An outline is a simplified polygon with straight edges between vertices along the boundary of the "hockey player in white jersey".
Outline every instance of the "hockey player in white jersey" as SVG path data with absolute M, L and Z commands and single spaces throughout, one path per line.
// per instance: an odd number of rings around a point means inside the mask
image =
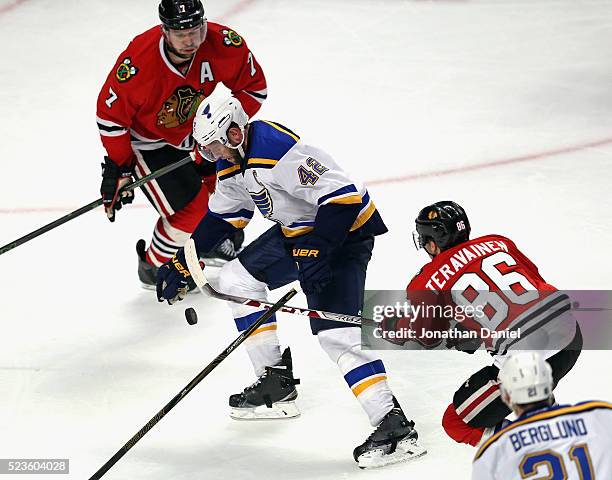
M 226 264 L 220 271 L 218 289 L 224 293 L 261 300 L 267 299 L 267 291 L 299 279 L 310 308 L 353 315 L 361 314 L 367 266 L 371 256 L 375 236 L 385 233 L 387 229 L 365 188 L 350 179 L 329 154 L 300 140 L 298 135 L 278 123 L 263 121 L 249 122 L 239 102 L 235 98 L 221 99 L 210 97 L 201 104 L 194 119 L 194 137 L 203 158 L 216 163 L 218 178 L 215 192 L 209 201 L 209 209 L 192 235 L 198 252 L 206 253 L 247 224 L 256 209 L 275 224 L 242 251 L 237 259 Z M 311 329 L 323 349 L 336 364 L 376 430 L 353 453 L 360 467 L 381 466 L 421 455 L 426 452 L 418 443 L 414 422 L 408 420 L 387 384 L 387 376 L 383 361 L 360 349 L 360 328 L 344 323 L 311 318 Z M 287 347 L 282 354 L 276 331 L 276 320 L 274 316 L 244 341 L 258 380 L 240 393 L 230 396 L 231 417 L 238 419 L 285 418 L 299 415 L 291 354 Z M 158 298 L 171 303 L 184 297 L 188 275 L 183 248 L 160 270 L 158 274 Z M 247 329 L 264 311 L 231 303 L 235 324 L 240 331 Z
M 503 401 L 514 411 L 518 418 L 482 443 L 474 459 L 472 480 L 503 480 L 527 478 L 558 480 L 591 480 L 612 478 L 612 404 L 600 401 L 589 401 L 570 406 L 555 405 L 552 392 L 553 384 L 552 369 L 542 356 L 534 352 L 521 352 L 508 358 L 499 373 Z

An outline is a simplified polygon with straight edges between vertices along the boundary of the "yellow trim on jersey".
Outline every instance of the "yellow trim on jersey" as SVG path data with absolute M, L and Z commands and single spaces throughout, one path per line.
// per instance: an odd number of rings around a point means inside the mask
M 241 229 L 246 227 L 248 225 L 249 221 L 247 220 L 229 220 L 225 219 L 226 221 L 236 228 L 237 228 Z
M 266 331 L 270 331 L 277 330 L 277 325 L 275 324 L 270 324 L 272 325 L 268 325 L 261 327 L 260 327 L 257 329 L 250 335 L 251 337 L 260 333 L 262 333 Z
M 277 125 L 265 120 L 261 120 L 265 123 L 271 126 L 277 130 L 288 135 L 292 138 L 297 142 L 299 142 L 300 138 L 288 131 L 282 128 Z
M 250 158 L 247 162 L 248 165 L 256 164 L 275 165 L 277 164 L 279 160 L 270 159 L 262 158 Z
M 375 204 L 371 203 L 370 204 L 365 211 L 359 215 L 355 221 L 350 229 L 351 232 L 356 230 L 368 221 L 373 214 L 376 210 Z
M 327 202 L 327 204 L 353 204 L 362 203 L 362 197 L 358 194 L 354 195 L 346 196 L 344 197 L 334 198 Z
M 474 457 L 474 461 L 480 458 L 486 449 L 503 435 L 513 429 L 527 424 L 568 414 L 578 413 L 595 408 L 605 408 L 612 409 L 612 403 L 600 401 L 594 401 L 571 407 L 560 408 L 534 415 L 523 420 L 517 421 L 498 432 L 487 440 L 480 448 Z
M 367 380 L 363 382 L 352 388 L 352 390 L 355 396 L 359 396 L 362 392 L 371 386 L 387 379 L 386 375 L 381 375 Z
M 240 165 L 233 165 L 233 166 L 226 168 L 217 172 L 217 176 L 220 177 L 234 172 L 238 170 L 240 170 Z
M 282 232 L 285 237 L 294 237 L 302 235 L 310 232 L 314 230 L 314 227 L 309 226 L 292 229 L 282 226 L 281 228 Z

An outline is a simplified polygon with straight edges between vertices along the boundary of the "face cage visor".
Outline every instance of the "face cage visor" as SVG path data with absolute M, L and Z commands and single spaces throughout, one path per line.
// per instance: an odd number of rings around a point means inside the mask
M 244 157 L 244 151 L 242 147 L 244 143 L 244 127 L 240 126 L 239 127 L 243 135 L 243 138 L 239 145 L 233 146 L 226 137 L 227 133 L 220 138 L 216 138 L 208 143 L 208 145 L 215 141 L 219 141 L 223 145 L 231 149 L 236 150 Z M 215 157 L 215 156 L 208 146 L 201 145 L 196 140 L 196 147 L 201 156 L 206 160 L 213 163 L 220 159 L 224 159 L 224 157 Z
M 196 142 L 196 144 L 199 154 L 206 160 L 213 163 L 217 161 L 218 159 L 214 156 L 212 152 L 208 147 L 200 145 L 200 144 Z

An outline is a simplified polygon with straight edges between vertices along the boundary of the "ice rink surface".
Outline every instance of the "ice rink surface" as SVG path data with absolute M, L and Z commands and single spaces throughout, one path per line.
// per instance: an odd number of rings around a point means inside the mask
M 572 0 L 486 1 L 281 0 L 205 1 L 208 19 L 230 25 L 243 35 L 266 72 L 270 94 L 258 117 L 281 122 L 334 155 L 354 176 L 369 183 L 369 191 L 391 231 L 379 239 L 369 269 L 367 288 L 402 289 L 427 258 L 412 247 L 413 220 L 421 206 L 446 198 L 462 203 L 470 215 L 474 236 L 496 232 L 510 237 L 538 266 L 548 282 L 565 289 L 609 289 L 611 221 L 612 89 L 612 2 Z M 177 307 L 159 303 L 137 283 L 134 245 L 139 238 L 149 239 L 156 216 L 139 192 L 136 206 L 122 210 L 111 226 L 101 211 L 91 212 L 0 257 L 0 458 L 71 458 L 71 479 L 88 478 L 237 335 L 228 307 L 217 301 L 194 295 Z M 366 417 L 301 317 L 279 316 L 281 342 L 292 345 L 296 373 L 302 380 L 299 402 L 303 416 L 293 421 L 240 423 L 228 419 L 227 397 L 254 380 L 246 353 L 238 349 L 104 476 L 109 479 L 468 479 L 473 448 L 452 443 L 440 427 L 440 419 L 455 390 L 470 374 L 491 361 L 485 353 L 470 356 L 457 352 L 383 352 L 392 388 L 430 451 L 423 459 L 379 470 L 360 471 L 352 459 L 352 449 L 372 431 Z M 98 197 L 102 151 L 95 122 L 95 99 L 109 69 L 132 37 L 156 23 L 156 0 L 0 0 L 0 133 L 0 244 L 4 244 Z M 560 383 L 556 395 L 563 404 L 590 399 L 612 399 L 611 352 L 584 352 L 574 370 Z M 187 305 L 198 309 L 199 325 L 188 326 L 182 314 Z M 257 219 L 246 231 L 250 240 L 263 230 L 267 224 Z

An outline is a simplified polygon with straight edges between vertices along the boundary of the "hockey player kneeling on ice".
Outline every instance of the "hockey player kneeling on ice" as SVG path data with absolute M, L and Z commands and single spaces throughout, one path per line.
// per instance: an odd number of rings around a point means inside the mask
M 555 405 L 552 392 L 554 382 L 551 367 L 538 352 L 522 352 L 511 356 L 506 360 L 499 373 L 501 399 L 517 415 L 517 419 L 486 440 L 479 449 L 474 459 L 472 480 L 504 480 L 516 478 L 530 478 L 536 475 L 540 478 L 574 480 L 608 479 L 612 478 L 612 404 L 599 401 L 588 401 L 573 405 Z
M 242 251 L 236 260 L 227 263 L 220 271 L 218 289 L 224 293 L 266 301 L 267 289 L 274 289 L 299 279 L 310 308 L 359 316 L 362 308 L 366 271 L 376 236 L 385 233 L 387 229 L 365 188 L 350 179 L 329 154 L 300 140 L 299 136 L 280 124 L 267 121 L 254 121 L 250 123 L 238 100 L 231 98 L 220 99 L 209 97 L 199 107 L 194 120 L 194 136 L 202 157 L 216 164 L 218 181 L 216 189 L 209 202 L 209 209 L 192 235 L 197 250 L 204 253 L 213 249 L 221 239 L 246 226 L 256 209 L 266 218 L 276 223 Z M 336 364 L 376 430 L 364 443 L 355 449 L 354 456 L 360 467 L 381 466 L 424 454 L 425 450 L 418 444 L 414 423 L 407 419 L 388 386 L 383 361 L 360 349 L 360 329 L 345 323 L 311 318 L 311 329 L 323 349 Z M 276 320 L 274 316 L 244 341 L 258 380 L 243 391 L 230 397 L 231 416 L 236 419 L 287 418 L 300 414 L 295 402 L 297 392 L 289 348 L 282 355 L 276 331 Z M 189 273 L 186 267 L 184 250 L 180 249 L 172 260 L 160 268 L 158 275 L 158 298 L 171 303 L 182 298 Z M 263 310 L 231 303 L 236 327 L 243 332 L 262 314 Z
M 471 226 L 462 206 L 450 201 L 440 201 L 422 209 L 417 217 L 414 238 L 417 249 L 424 249 L 431 259 L 412 279 L 407 288 L 407 297 L 412 305 L 441 306 L 451 310 L 460 322 L 452 328 L 449 317 L 426 313 L 426 308 L 410 318 L 392 319 L 383 322 L 383 329 L 396 332 L 411 331 L 414 335 L 412 339 L 428 348 L 436 347 L 446 340 L 446 347 L 472 354 L 482 343 L 493 357 L 493 364 L 483 368 L 467 379 L 456 392 L 442 419 L 442 427 L 453 440 L 474 446 L 502 424 L 510 409 L 502 402 L 497 378 L 499 370 L 509 352 L 521 350 L 539 350 L 552 366 L 554 386 L 574 367 L 582 348 L 582 338 L 579 326 L 570 311 L 571 305 L 569 297 L 545 281 L 534 264 L 506 237 L 494 234 L 470 239 Z M 428 334 L 474 333 L 473 338 L 432 336 Z M 407 340 L 395 337 L 391 342 L 404 344 Z

